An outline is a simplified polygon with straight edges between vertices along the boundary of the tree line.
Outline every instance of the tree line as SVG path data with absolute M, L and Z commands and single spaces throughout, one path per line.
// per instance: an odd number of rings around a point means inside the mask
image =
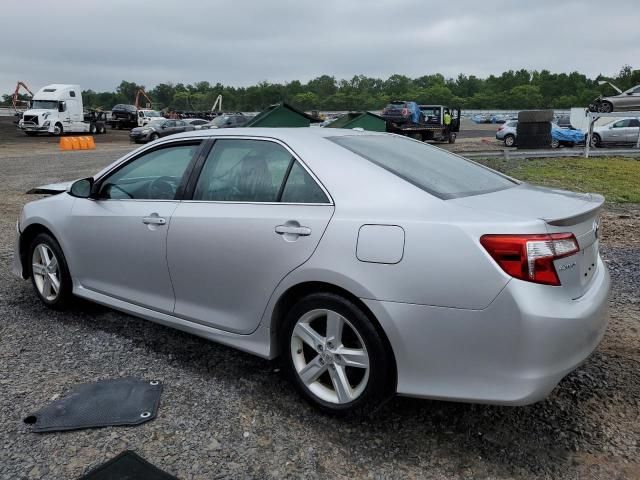
M 357 75 L 350 79 L 337 80 L 334 76 L 322 75 L 305 83 L 295 80 L 285 83 L 272 83 L 265 81 L 246 87 L 237 87 L 204 81 L 191 84 L 175 83 L 161 83 L 146 91 L 153 101 L 153 108 L 161 110 L 192 111 L 209 111 L 218 95 L 223 95 L 223 110 L 228 111 L 259 111 L 274 103 L 285 101 L 303 110 L 380 110 L 391 100 L 411 100 L 424 104 L 443 104 L 469 109 L 525 109 L 548 108 L 564 109 L 577 106 L 586 106 L 600 94 L 615 94 L 610 86 L 597 84 L 601 80 L 609 81 L 624 90 L 640 83 L 640 72 L 625 64 L 614 77 L 597 76 L 594 80 L 579 72 L 565 73 L 553 73 L 547 70 L 511 70 L 484 78 L 462 74 L 454 78 L 446 78 L 440 74 L 425 75 L 417 78 L 396 74 L 384 79 Z M 82 91 L 85 107 L 108 109 L 119 103 L 133 104 L 138 89 L 146 87 L 133 82 L 123 80 L 114 92 Z M 11 105 L 11 93 L 2 96 L 5 104 Z

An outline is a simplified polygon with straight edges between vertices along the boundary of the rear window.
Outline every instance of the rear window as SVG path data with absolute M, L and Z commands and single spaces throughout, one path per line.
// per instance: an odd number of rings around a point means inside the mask
M 456 198 L 498 191 L 516 186 L 516 182 L 492 170 L 438 148 L 404 137 L 389 135 L 359 135 L 353 136 L 327 137 L 333 142 L 385 169 L 414 185 L 437 197 L 444 199 Z
M 406 103 L 402 102 L 404 103 L 391 103 L 386 106 L 386 109 L 401 109 L 406 108 Z

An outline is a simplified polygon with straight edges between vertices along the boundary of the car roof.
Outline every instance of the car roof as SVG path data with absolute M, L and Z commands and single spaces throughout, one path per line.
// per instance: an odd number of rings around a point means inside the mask
M 175 139 L 178 138 L 190 138 L 197 137 L 206 138 L 222 136 L 254 137 L 275 138 L 284 141 L 299 141 L 307 139 L 322 138 L 355 135 L 390 135 L 382 132 L 365 131 L 349 129 L 327 128 L 307 128 L 303 127 L 277 128 L 241 127 L 243 128 L 222 129 L 200 130 L 174 134 L 167 138 Z

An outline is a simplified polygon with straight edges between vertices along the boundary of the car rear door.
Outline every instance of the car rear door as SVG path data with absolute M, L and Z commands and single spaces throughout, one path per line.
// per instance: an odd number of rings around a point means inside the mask
M 178 187 L 193 166 L 194 158 L 199 148 L 200 141 L 166 143 L 145 151 L 98 181 L 99 194 L 94 198 L 76 200 L 73 206 L 69 227 L 66 234 L 70 244 L 69 252 L 74 278 L 83 288 L 154 310 L 171 313 L 174 307 L 174 295 L 166 260 L 166 242 L 172 214 L 179 203 Z
M 191 180 L 186 192 L 192 192 L 190 200 L 185 199 L 174 211 L 167 241 L 167 259 L 176 297 L 175 315 L 188 320 L 235 333 L 249 333 L 257 328 L 270 296 L 282 279 L 311 256 L 321 238 L 334 210 L 328 193 L 293 153 L 282 143 L 272 140 L 235 137 L 217 140 L 204 161 L 198 177 Z

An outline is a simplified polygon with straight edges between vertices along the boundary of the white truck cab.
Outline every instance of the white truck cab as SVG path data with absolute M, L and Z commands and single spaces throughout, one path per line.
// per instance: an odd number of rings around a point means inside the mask
M 157 111 L 149 109 L 138 109 L 138 126 L 142 127 L 146 125 L 150 122 L 164 117 Z
M 64 133 L 80 133 L 89 132 L 91 124 L 84 122 L 83 105 L 80 85 L 52 84 L 44 87 L 37 91 L 33 97 L 30 109 L 24 112 L 17 126 L 28 135 L 34 135 L 38 133 L 47 133 L 57 135 Z

